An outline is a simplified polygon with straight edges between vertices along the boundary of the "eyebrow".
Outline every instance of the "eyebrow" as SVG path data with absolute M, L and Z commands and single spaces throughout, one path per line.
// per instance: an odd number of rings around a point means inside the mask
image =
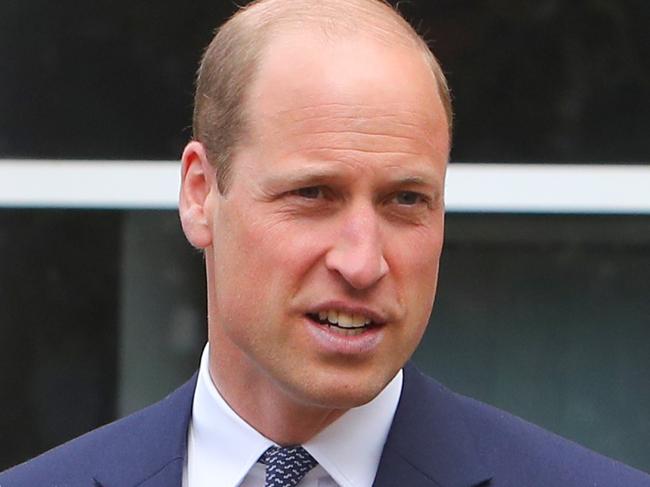
M 427 186 L 431 185 L 431 182 L 420 176 L 409 176 L 396 180 L 393 184 L 400 186 L 402 185 L 406 186 L 410 185 L 423 186 Z
M 284 172 L 281 170 L 265 177 L 263 181 L 264 186 L 275 188 L 279 186 L 299 186 L 332 181 L 340 177 L 340 171 L 333 168 L 325 167 L 303 167 L 305 168 L 294 169 Z
M 290 170 L 285 172 L 279 171 L 266 177 L 263 182 L 263 185 L 268 188 L 308 186 L 331 182 L 335 181 L 343 177 L 341 172 L 338 168 L 314 166 L 301 168 L 297 170 Z M 410 186 L 431 187 L 437 194 L 443 191 L 443 182 L 438 180 L 433 174 L 429 177 L 425 175 L 414 174 L 410 174 L 392 180 L 386 181 L 385 185 L 391 187 L 401 187 Z M 407 169 L 403 172 L 425 172 L 417 169 Z
M 430 180 L 420 176 L 407 176 L 389 183 L 389 186 L 397 188 L 419 187 L 423 188 L 427 188 L 431 190 L 434 203 L 435 202 L 442 202 L 444 195 L 444 180 L 439 182 L 438 178 L 433 178 Z

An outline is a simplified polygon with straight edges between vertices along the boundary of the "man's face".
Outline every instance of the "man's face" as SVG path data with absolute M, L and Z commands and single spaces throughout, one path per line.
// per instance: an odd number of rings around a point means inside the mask
M 272 390 L 298 404 L 340 409 L 358 406 L 374 398 L 411 356 L 425 329 L 434 299 L 443 235 L 443 186 L 449 147 L 447 124 L 434 79 L 421 54 L 413 49 L 358 36 L 341 40 L 326 40 L 304 33 L 275 38 L 266 52 L 246 103 L 251 127 L 250 139 L 234 155 L 231 186 L 224 196 L 213 187 L 207 199 L 212 238 L 206 254 L 209 285 L 209 311 L 212 372 L 215 382 L 255 397 L 257 389 Z

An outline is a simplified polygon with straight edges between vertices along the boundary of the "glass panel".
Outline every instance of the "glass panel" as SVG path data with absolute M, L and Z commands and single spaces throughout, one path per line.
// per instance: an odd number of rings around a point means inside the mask
M 3 440 L 0 444 L 0 470 L 163 397 L 194 373 L 206 337 L 205 314 L 205 290 L 201 254 L 193 250 L 185 241 L 175 212 L 138 212 L 59 210 L 3 210 L 0 215 L 0 338 L 3 346 L 0 355 L 0 428 Z
M 0 356 L 0 429 L 2 436 L 0 443 L 0 469 L 65 441 L 115 417 L 116 374 L 118 337 L 115 332 L 119 308 L 118 291 L 121 215 L 115 212 L 97 212 L 9 210 L 0 210 L 0 338 L 2 345 Z

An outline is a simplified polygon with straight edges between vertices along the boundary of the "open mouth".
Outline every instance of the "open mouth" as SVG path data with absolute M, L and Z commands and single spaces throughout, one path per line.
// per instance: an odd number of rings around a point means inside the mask
M 339 312 L 335 310 L 329 310 L 316 313 L 307 313 L 307 317 L 314 322 L 323 326 L 327 326 L 330 330 L 343 335 L 358 335 L 377 325 L 369 318 L 359 314 L 348 314 L 343 312 Z

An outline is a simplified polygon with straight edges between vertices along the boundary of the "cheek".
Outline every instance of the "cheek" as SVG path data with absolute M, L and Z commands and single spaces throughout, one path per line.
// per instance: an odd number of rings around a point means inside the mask
M 433 277 L 437 276 L 437 271 L 442 249 L 443 239 L 443 230 L 442 225 L 436 225 L 431 227 L 422 227 L 411 229 L 405 232 L 404 231 L 398 239 L 399 231 L 394 231 L 391 238 L 392 246 L 391 244 L 392 252 L 399 268 L 408 269 L 409 274 L 426 277 L 427 276 Z
M 424 229 L 417 229 L 398 240 L 399 245 L 393 245 L 391 259 L 392 263 L 391 270 L 405 294 L 405 298 L 411 301 L 414 310 L 419 315 L 428 315 L 433 302 L 437 286 L 439 263 L 442 249 L 443 237 L 442 230 Z
M 213 239 L 213 256 L 215 304 L 221 320 L 228 320 L 233 318 L 250 320 L 260 307 L 251 305 L 251 303 L 258 303 L 263 295 L 265 287 L 250 284 L 262 281 L 266 282 L 266 275 L 270 271 L 264 266 L 265 250 L 260 248 L 264 241 L 255 230 L 248 215 L 235 209 L 231 206 L 220 213 L 214 224 Z
M 263 257 L 272 265 L 275 273 L 273 277 L 284 281 L 284 285 L 291 287 L 299 283 L 300 279 L 310 272 L 325 253 L 331 239 L 331 225 L 301 222 L 294 222 L 281 219 L 269 220 L 254 232 L 257 236 L 261 236 L 258 240 L 258 252 L 265 253 Z
M 215 248 L 216 264 L 221 266 L 221 276 L 230 276 L 230 290 L 241 298 L 256 299 L 258 303 L 281 300 L 285 296 L 289 296 L 298 290 L 302 279 L 310 270 L 321 254 L 326 236 L 318 227 L 301 225 L 275 217 L 266 213 L 251 211 L 237 211 L 222 227 L 222 236 L 215 246 L 222 245 L 221 249 Z

